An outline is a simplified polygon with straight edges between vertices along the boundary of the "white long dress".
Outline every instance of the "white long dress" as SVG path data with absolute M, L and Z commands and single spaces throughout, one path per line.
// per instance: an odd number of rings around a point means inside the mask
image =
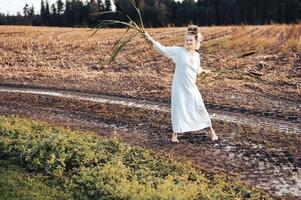
M 180 133 L 200 130 L 211 126 L 211 122 L 210 117 L 206 109 L 201 95 L 196 84 L 196 79 L 197 75 L 203 70 L 200 65 L 200 56 L 198 52 L 194 52 L 193 58 L 193 66 L 189 60 L 192 57 L 184 47 L 172 46 L 167 47 L 154 40 L 151 38 L 154 48 L 161 54 L 173 60 L 176 66 L 175 71 L 173 77 L 172 85 L 171 104 L 171 115 L 172 129 L 174 133 Z

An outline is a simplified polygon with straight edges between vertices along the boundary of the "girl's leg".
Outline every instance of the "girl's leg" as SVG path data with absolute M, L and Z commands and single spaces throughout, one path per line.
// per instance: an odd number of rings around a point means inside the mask
M 178 143 L 179 141 L 177 138 L 177 133 L 172 133 L 172 140 L 170 141 Z
M 218 137 L 215 132 L 212 126 L 210 126 L 210 131 L 209 131 L 211 135 L 213 141 L 219 140 L 218 139 Z

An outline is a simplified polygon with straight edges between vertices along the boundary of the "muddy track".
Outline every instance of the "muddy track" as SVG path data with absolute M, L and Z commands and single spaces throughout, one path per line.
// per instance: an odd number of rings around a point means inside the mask
M 293 124 L 301 123 L 301 105 L 299 102 L 286 99 L 281 99 L 273 97 L 268 97 L 258 93 L 258 98 L 248 99 L 250 101 L 254 101 L 263 103 L 261 98 L 264 98 L 264 105 L 273 105 L 268 108 L 248 108 L 248 106 L 241 105 L 241 102 L 249 101 L 246 99 L 248 94 L 244 92 L 240 92 L 238 95 L 237 92 L 229 92 L 226 94 L 216 94 L 215 98 L 210 100 L 210 102 L 206 102 L 206 108 L 214 112 L 222 112 L 220 111 L 242 114 L 245 116 L 254 116 L 285 121 L 295 123 Z M 0 83 L 0 90 L 2 87 L 3 91 L 10 90 L 15 90 L 19 91 L 23 89 L 25 91 L 29 90 L 33 90 L 36 92 L 42 91 L 50 93 L 54 91 L 63 93 L 61 95 L 68 94 L 66 95 L 72 94 L 82 96 L 80 95 L 85 95 L 114 100 L 119 100 L 119 102 L 127 102 L 131 105 L 138 105 L 146 107 L 153 105 L 156 107 L 159 106 L 161 110 L 169 111 L 169 107 L 170 101 L 166 99 L 149 99 L 141 98 L 134 96 L 123 95 L 115 94 L 105 94 L 99 95 L 94 91 L 76 90 L 72 90 L 65 88 L 38 86 L 30 84 L 12 83 Z M 225 104 L 222 100 L 228 102 L 234 102 L 231 104 Z M 142 103 L 143 101 L 143 105 L 139 105 Z
M 301 199 L 301 141 L 300 137 L 301 131 L 300 123 L 294 120 L 269 118 L 267 114 L 264 118 L 258 114 L 246 111 L 242 112 L 238 110 L 230 111 L 209 108 L 208 111 L 212 118 L 213 124 L 220 138 L 219 142 L 212 142 L 205 131 L 181 134 L 179 138 L 181 143 L 173 144 L 169 141 L 170 133 L 170 112 L 168 104 L 104 95 L 99 95 L 61 90 L 29 88 L 6 87 L 2 86 L 0 90 L 0 114 L 16 114 L 28 117 L 42 119 L 55 124 L 94 131 L 102 135 L 112 136 L 114 129 L 120 139 L 130 144 L 150 148 L 162 154 L 171 154 L 185 160 L 190 160 L 198 167 L 212 172 L 230 175 L 231 179 L 243 181 L 248 184 L 268 190 L 271 194 L 288 199 Z

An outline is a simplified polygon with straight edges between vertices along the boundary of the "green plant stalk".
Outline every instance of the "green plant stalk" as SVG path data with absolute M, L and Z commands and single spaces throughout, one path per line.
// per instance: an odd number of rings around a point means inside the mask
M 136 27 L 137 25 L 138 29 L 139 27 L 135 22 L 134 20 L 130 18 L 128 14 L 116 3 L 115 4 L 115 5 L 126 18 L 129 18 L 127 19 L 131 22 L 129 23 L 134 23 Z
M 121 40 L 116 44 L 114 49 L 113 50 L 108 63 L 110 65 L 114 59 L 115 59 L 118 54 L 126 44 L 127 44 L 135 37 L 140 33 L 138 32 L 133 32 L 129 37 L 124 40 Z
M 113 51 L 115 49 L 119 42 L 121 42 L 122 38 L 123 39 L 130 29 L 129 26 L 127 29 L 121 37 L 116 41 L 111 49 Z
M 105 25 L 109 25 L 116 24 L 124 25 L 128 28 L 127 29 L 123 35 L 115 42 L 112 48 L 112 52 L 108 63 L 109 66 L 118 54 L 124 47 L 127 44 L 135 37 L 139 34 L 143 34 L 144 32 L 144 27 L 141 14 L 136 1 L 132 0 L 130 0 L 130 1 L 132 5 L 135 9 L 136 10 L 140 20 L 141 27 L 139 27 L 137 23 L 117 4 L 115 2 L 115 5 L 119 11 L 118 12 L 122 13 L 129 21 L 130 22 L 126 22 L 118 20 L 109 20 L 111 19 L 105 20 L 100 20 L 100 24 L 97 27 L 97 28 L 91 36 L 95 35 L 97 31 Z M 103 15 L 101 14 L 115 13 L 112 11 L 104 11 L 106 12 L 101 12 L 97 14 Z M 132 29 L 134 30 L 127 38 L 127 34 L 131 28 Z
M 229 62 L 235 59 L 238 59 L 247 57 L 252 55 L 256 53 L 256 51 L 249 51 L 251 52 L 247 52 L 241 53 L 233 57 L 228 59 L 225 61 L 221 63 L 220 64 L 220 65 L 210 72 L 215 73 L 218 75 L 219 75 L 225 72 L 221 71 L 221 68 L 227 64 Z M 208 77 L 208 74 L 205 74 L 202 78 L 201 76 L 201 81 L 204 81 L 205 78 Z
M 135 0 L 130 0 L 133 6 L 136 10 L 138 14 L 140 21 L 140 23 L 142 27 L 143 30 L 144 28 L 142 17 L 139 9 L 138 6 L 137 2 L 133 1 Z

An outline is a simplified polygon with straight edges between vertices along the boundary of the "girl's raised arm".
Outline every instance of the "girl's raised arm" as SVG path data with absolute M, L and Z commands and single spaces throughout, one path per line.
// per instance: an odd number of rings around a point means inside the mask
M 159 53 L 173 60 L 175 60 L 177 52 L 177 47 L 175 46 L 165 46 L 161 44 L 157 41 L 155 41 L 146 31 L 144 34 L 145 37 L 153 46 Z

